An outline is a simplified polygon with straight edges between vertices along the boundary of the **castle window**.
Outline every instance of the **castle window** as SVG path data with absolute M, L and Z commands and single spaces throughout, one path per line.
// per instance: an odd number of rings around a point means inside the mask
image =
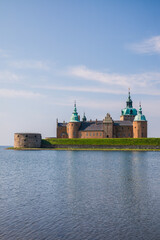
M 130 133 L 128 135 L 130 138 Z
M 20 135 L 16 136 L 19 137 L 19 136 Z
M 73 136 L 75 136 L 75 132 L 73 132 Z
M 91 136 L 92 136 L 91 132 L 90 135 Z
M 101 132 L 100 135 L 101 136 L 102 136 Z
M 35 139 L 37 137 L 35 134 Z
M 25 136 L 28 137 L 28 135 Z
M 123 136 L 125 137 L 125 133 Z
M 122 128 L 123 130 L 123 127 Z
M 98 136 L 98 132 L 96 135 Z
M 95 133 L 93 133 L 93 136 L 95 136 Z
M 86 133 L 86 136 L 88 136 L 88 133 Z

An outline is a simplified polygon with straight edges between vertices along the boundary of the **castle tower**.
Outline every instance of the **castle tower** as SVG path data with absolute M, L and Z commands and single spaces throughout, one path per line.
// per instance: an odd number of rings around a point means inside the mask
M 123 121 L 128 120 L 133 122 L 134 119 L 137 114 L 137 110 L 134 108 L 133 107 L 133 102 L 130 95 L 130 90 L 129 88 L 128 94 L 128 98 L 126 102 L 126 108 L 122 109 L 121 112 L 120 120 Z
M 104 134 L 104 138 L 113 138 L 113 120 L 110 115 L 108 112 L 104 120 L 103 121 L 103 126 Z
M 147 138 L 147 121 L 145 117 L 142 113 L 141 103 L 139 106 L 139 110 L 137 115 L 135 117 L 133 123 L 133 138 Z
M 71 138 L 78 138 L 78 131 L 80 127 L 81 124 L 80 121 L 77 111 L 76 104 L 75 102 L 74 106 L 74 110 L 71 117 L 70 122 L 68 124 L 68 128 L 67 126 L 68 132 L 68 137 Z

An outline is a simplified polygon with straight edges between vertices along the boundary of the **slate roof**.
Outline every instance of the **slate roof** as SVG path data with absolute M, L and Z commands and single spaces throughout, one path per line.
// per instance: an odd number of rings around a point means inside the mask
M 67 125 L 66 121 L 64 124 L 64 122 L 62 123 L 58 123 L 58 127 L 62 127 L 67 126 Z
M 94 121 L 90 122 L 82 122 L 80 127 L 79 131 L 103 131 L 103 123 L 104 122 L 100 121 L 95 122 L 97 121 Z
M 133 123 L 130 121 L 123 121 L 117 120 L 115 121 L 114 122 L 114 126 L 133 126 Z
M 81 127 L 80 125 L 79 131 L 103 131 L 103 121 L 96 121 L 98 122 L 94 121 L 90 122 L 91 121 L 87 121 L 85 122 L 81 122 Z M 117 120 L 115 121 L 114 122 L 114 126 L 131 126 L 134 124 L 130 121 L 123 121 Z M 61 127 L 67 126 L 67 125 L 66 121 L 65 123 L 58 123 L 58 126 Z

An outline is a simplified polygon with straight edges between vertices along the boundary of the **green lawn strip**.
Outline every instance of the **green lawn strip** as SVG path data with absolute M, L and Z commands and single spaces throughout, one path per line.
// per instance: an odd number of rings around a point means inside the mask
M 123 138 L 119 138 L 101 139 L 65 139 L 52 138 L 48 139 L 42 140 L 42 146 L 46 147 L 50 145 L 125 145 L 129 146 L 140 145 L 148 145 L 159 146 L 160 144 L 160 138 Z

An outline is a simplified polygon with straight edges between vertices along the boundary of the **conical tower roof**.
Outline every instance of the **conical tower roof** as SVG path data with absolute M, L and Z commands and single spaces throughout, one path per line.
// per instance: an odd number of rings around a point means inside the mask
M 142 114 L 142 108 L 140 103 L 139 106 L 139 110 L 137 115 L 135 116 L 134 121 L 146 121 L 146 119 L 145 115 Z
M 76 106 L 76 101 L 74 104 L 74 109 L 71 117 L 70 122 L 80 122 L 78 118 L 78 114 Z

